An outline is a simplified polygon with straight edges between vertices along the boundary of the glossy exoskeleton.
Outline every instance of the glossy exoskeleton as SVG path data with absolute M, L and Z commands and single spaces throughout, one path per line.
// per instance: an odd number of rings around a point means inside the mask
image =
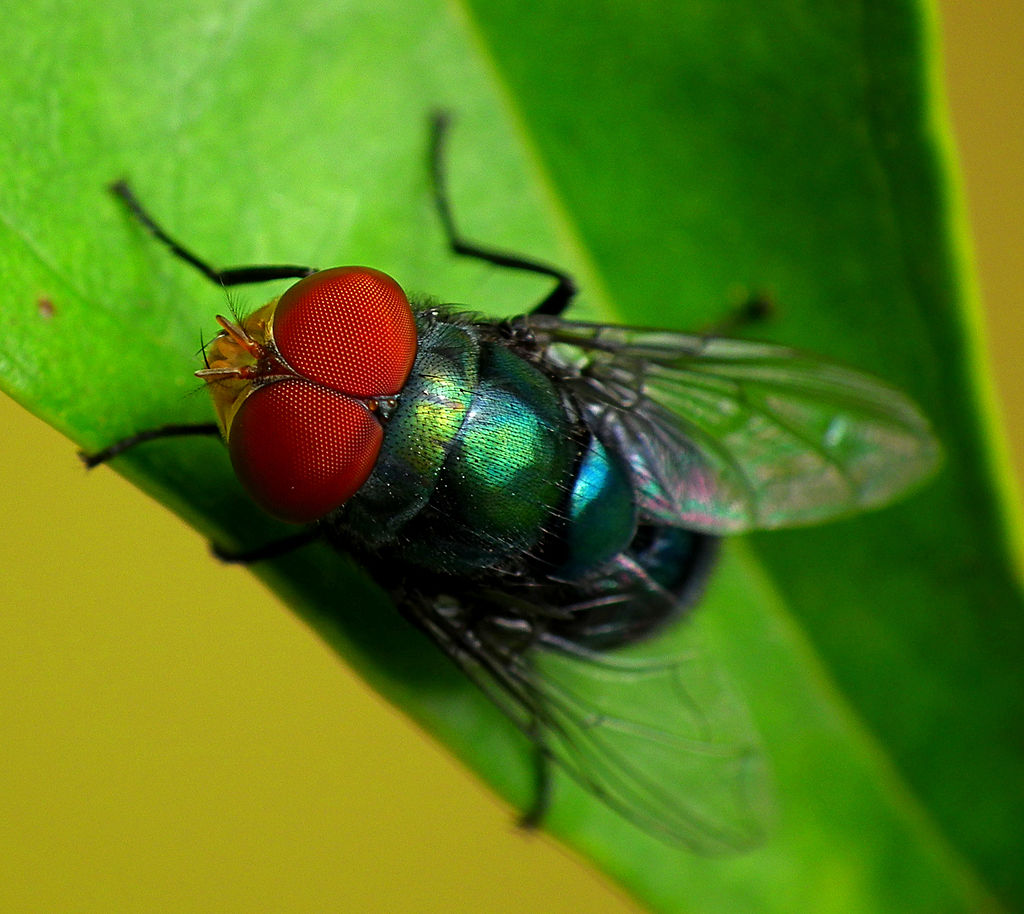
M 551 266 L 466 242 L 456 231 L 448 204 L 441 159 L 446 119 L 435 118 L 431 159 L 438 209 L 453 252 L 555 279 L 554 290 L 527 315 L 496 322 L 451 306 L 411 305 L 399 285 L 383 273 L 364 267 L 253 266 L 216 271 L 171 238 L 151 219 L 123 181 L 113 187 L 139 221 L 177 255 L 223 286 L 286 277 L 300 278 L 284 295 L 237 322 L 219 316 L 222 331 L 207 348 L 204 370 L 219 418 L 216 425 L 168 426 L 139 433 L 87 459 L 93 465 L 154 437 L 222 433 L 238 476 L 256 501 L 278 518 L 308 526 L 296 537 L 237 559 L 258 560 L 321 538 L 354 555 L 393 596 L 401 609 L 532 738 L 543 758 L 555 760 L 596 796 L 653 834 L 704 852 L 743 847 L 756 838 L 759 824 L 743 785 L 750 747 L 719 738 L 720 712 L 705 708 L 683 658 L 622 659 L 618 650 L 637 643 L 676 619 L 701 594 L 721 534 L 815 523 L 888 503 L 922 479 L 936 465 L 938 449 L 925 419 L 907 397 L 888 385 L 818 358 L 775 345 L 567 320 L 560 316 L 576 292 L 571 278 Z M 543 787 L 527 819 L 538 820 L 545 802 Z

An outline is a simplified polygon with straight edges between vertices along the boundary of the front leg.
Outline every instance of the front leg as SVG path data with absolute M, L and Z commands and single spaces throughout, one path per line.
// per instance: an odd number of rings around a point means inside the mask
M 89 469 L 105 463 L 140 444 L 154 440 L 172 437 L 220 437 L 220 429 L 216 423 L 195 423 L 191 424 L 170 424 L 141 431 L 121 439 L 97 452 L 91 453 L 79 452 L 79 456 Z

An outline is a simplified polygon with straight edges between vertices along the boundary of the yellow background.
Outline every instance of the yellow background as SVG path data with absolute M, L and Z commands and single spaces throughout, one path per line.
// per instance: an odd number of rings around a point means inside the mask
M 198 536 L 107 469 L 86 476 L 70 443 L 0 396 L 0 476 L 4 491 L 0 548 L 0 910 L 174 911 L 632 911 L 631 903 L 549 841 L 513 830 L 511 813 L 364 686 L 302 625 L 244 571 L 217 565 Z M 1021 307 L 1024 191 L 1024 67 L 1020 54 L 1024 6 L 1015 0 L 970 5 L 947 0 L 944 11 L 950 97 L 968 197 L 989 339 L 1019 478 L 1024 461 Z

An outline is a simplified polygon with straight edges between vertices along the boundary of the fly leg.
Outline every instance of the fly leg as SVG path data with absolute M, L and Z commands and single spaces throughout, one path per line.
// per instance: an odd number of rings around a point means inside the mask
M 254 283 L 286 278 L 302 278 L 318 271 L 314 268 L 296 265 L 245 265 L 218 270 L 180 244 L 161 227 L 141 204 L 126 181 L 120 180 L 110 185 L 110 191 L 122 200 L 131 215 L 175 256 L 192 266 L 213 282 L 225 287 L 248 283 Z
M 217 270 L 169 235 L 143 206 L 125 180 L 119 180 L 110 185 L 110 191 L 123 202 L 131 216 L 176 257 L 192 266 L 210 280 L 224 287 L 247 283 L 254 283 L 287 278 L 302 278 L 316 272 L 315 268 L 297 265 L 248 265 Z M 220 427 L 215 423 L 198 423 L 194 424 L 170 424 L 142 431 L 126 437 L 93 454 L 80 453 L 80 457 L 89 469 L 109 461 L 137 445 L 160 438 L 194 436 L 221 436 Z M 320 538 L 321 534 L 317 528 L 311 527 L 296 534 L 244 551 L 232 551 L 213 543 L 211 551 L 224 562 L 250 564 L 279 557 L 301 548 Z
M 314 268 L 295 265 L 251 265 L 217 270 L 178 242 L 162 228 L 143 206 L 125 180 L 119 180 L 110 185 L 109 190 L 122 201 L 133 218 L 137 221 L 175 256 L 192 266 L 212 281 L 225 287 L 245 283 L 252 283 L 284 278 L 301 278 L 316 272 Z M 159 438 L 181 436 L 219 436 L 220 430 L 214 422 L 191 424 L 172 424 L 142 431 L 116 442 L 94 454 L 80 454 L 86 466 L 91 468 L 107 461 L 136 445 Z
M 534 745 L 534 793 L 532 802 L 519 816 L 517 825 L 526 830 L 537 829 L 542 823 L 550 807 L 551 795 L 551 760 L 544 747 L 542 734 L 535 719 L 529 727 L 529 736 Z
M 321 530 L 315 526 L 311 526 L 293 535 L 281 538 L 251 549 L 236 551 L 227 549 L 215 543 L 211 543 L 211 550 L 215 557 L 225 563 L 247 565 L 279 558 L 305 547 L 323 538 Z
M 220 429 L 216 423 L 197 423 L 193 424 L 170 424 L 142 431 L 119 440 L 99 451 L 88 454 L 80 451 L 79 455 L 86 467 L 90 469 L 105 463 L 136 446 L 154 440 L 172 437 L 220 437 Z M 247 565 L 278 558 L 304 547 L 321 538 L 322 534 L 318 527 L 309 527 L 299 532 L 248 550 L 238 551 L 230 550 L 215 543 L 210 544 L 211 552 L 222 562 Z
M 170 424 L 142 431 L 121 439 L 94 453 L 78 452 L 87 468 L 91 469 L 110 460 L 137 445 L 153 440 L 171 437 L 203 437 L 220 436 L 220 429 L 216 423 L 197 423 L 193 424 Z
M 775 314 L 775 306 L 769 295 L 762 293 L 754 293 L 720 319 L 702 328 L 700 335 L 714 337 L 726 337 L 735 336 L 770 319 Z
M 459 232 L 455 224 L 448 195 L 445 164 L 445 142 L 451 118 L 448 112 L 441 111 L 434 114 L 431 123 L 430 159 L 432 183 L 435 202 L 449 246 L 454 253 L 482 260 L 495 265 L 541 274 L 556 279 L 556 285 L 548 295 L 532 309 L 530 313 L 558 316 L 567 308 L 577 291 L 576 283 L 567 273 L 553 266 L 518 255 L 480 245 L 465 239 Z

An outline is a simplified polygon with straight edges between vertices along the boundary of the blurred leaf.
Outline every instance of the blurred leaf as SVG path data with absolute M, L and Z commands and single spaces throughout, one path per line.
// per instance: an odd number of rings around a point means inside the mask
M 406 288 L 508 315 L 542 296 L 542 282 L 449 257 L 429 201 L 425 163 L 426 113 L 441 104 L 458 112 L 451 157 L 453 196 L 465 230 L 474 237 L 568 266 L 584 287 L 578 314 L 695 329 L 713 322 L 750 292 L 769 293 L 779 310 L 763 334 L 868 368 L 911 391 L 932 415 L 949 455 L 941 481 L 904 505 L 855 522 L 733 543 L 694 625 L 746 697 L 776 779 L 777 820 L 768 841 L 753 853 L 709 861 L 657 843 L 561 781 L 548 825 L 656 909 L 705 911 L 975 911 L 1024 901 L 1018 857 L 1024 808 L 1021 768 L 1021 602 L 977 403 L 984 380 L 972 359 L 971 320 L 956 270 L 940 126 L 926 78 L 931 46 L 916 3 L 644 3 L 551 1 L 538 8 L 503 2 L 300 4 L 291 0 L 94 7 L 51 2 L 18 4 L 0 32 L 0 96 L 7 101 L 0 182 L 0 264 L 4 277 L 0 374 L 5 390 L 88 450 L 162 422 L 210 421 L 210 407 L 189 373 L 224 297 L 150 240 L 103 190 L 124 175 L 170 230 L 216 263 L 368 263 L 392 273 Z M 354 666 L 520 807 L 528 801 L 532 774 L 524 740 L 342 559 L 317 546 L 260 572 Z M 124 457 L 118 468 L 222 542 L 258 544 L 282 532 L 246 502 L 216 441 L 159 442 Z M 255 305 L 279 290 L 260 287 L 238 296 Z

